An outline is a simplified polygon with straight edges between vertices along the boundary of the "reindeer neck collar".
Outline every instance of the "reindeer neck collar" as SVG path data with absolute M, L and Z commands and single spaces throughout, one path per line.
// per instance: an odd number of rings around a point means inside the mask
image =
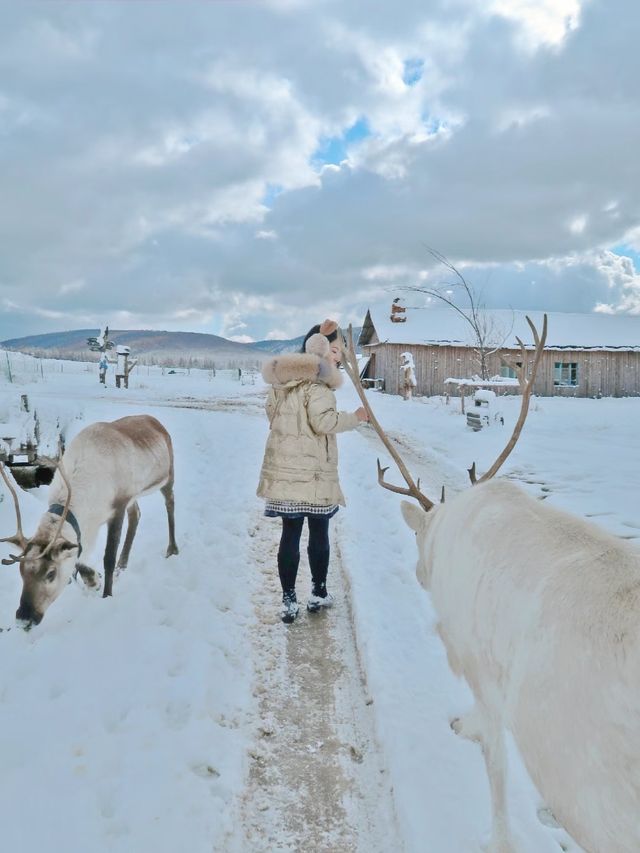
M 73 512 L 69 509 L 66 515 L 65 521 L 71 525 L 75 532 L 77 537 L 78 551 L 78 556 L 80 556 L 82 550 L 80 526 Z M 64 506 L 61 504 L 51 504 L 46 512 L 62 517 L 64 513 Z

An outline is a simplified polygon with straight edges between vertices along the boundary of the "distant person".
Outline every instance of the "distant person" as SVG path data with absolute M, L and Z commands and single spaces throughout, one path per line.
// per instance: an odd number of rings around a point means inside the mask
M 108 369 L 109 363 L 106 353 L 102 353 L 99 363 L 99 382 L 106 386 L 106 373 Z
M 337 412 L 334 391 L 343 381 L 338 369 L 342 353 L 342 341 L 338 340 L 337 322 L 327 320 L 309 329 L 300 353 L 279 355 L 265 362 L 262 373 L 266 381 L 271 384 L 266 403 L 266 410 L 270 425 L 257 494 L 265 499 L 265 516 L 282 518 L 282 529 L 278 557 L 278 568 L 282 591 L 281 619 L 286 623 L 294 622 L 299 610 L 295 588 L 300 556 L 299 545 L 305 518 L 309 529 L 308 556 L 312 580 L 312 592 L 306 610 L 313 612 L 332 605 L 333 599 L 326 586 L 330 554 L 329 520 L 345 502 L 339 483 L 336 433 L 353 429 L 369 418 L 362 407 L 353 413 Z

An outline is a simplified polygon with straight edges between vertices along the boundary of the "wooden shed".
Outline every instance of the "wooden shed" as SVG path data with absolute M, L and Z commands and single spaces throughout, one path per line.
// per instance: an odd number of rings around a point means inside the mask
M 640 396 L 640 316 L 599 314 L 548 313 L 548 337 L 533 392 L 541 396 Z M 479 361 L 471 326 L 453 308 L 433 307 L 406 309 L 403 322 L 392 322 L 390 308 L 370 308 L 367 312 L 358 342 L 361 351 L 370 359 L 362 375 L 378 382 L 388 393 L 399 394 L 401 353 L 408 352 L 413 355 L 417 383 L 416 394 L 429 396 L 456 393 L 455 384 L 444 384 L 447 379 L 470 378 L 479 374 Z M 502 348 L 488 357 L 489 376 L 508 377 L 515 375 L 501 360 L 501 354 L 519 362 L 520 351 L 515 337 L 519 337 L 533 350 L 531 333 L 525 318 L 528 313 L 538 329 L 542 328 L 543 312 L 496 310 L 483 313 L 495 325 L 497 342 L 504 342 Z M 514 388 L 504 387 L 504 393 L 514 393 Z

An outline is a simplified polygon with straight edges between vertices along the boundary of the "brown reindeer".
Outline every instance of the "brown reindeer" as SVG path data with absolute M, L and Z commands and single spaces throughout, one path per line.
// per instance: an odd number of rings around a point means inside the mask
M 26 628 L 41 621 L 47 608 L 58 597 L 75 568 L 89 586 L 97 588 L 99 581 L 95 571 L 78 559 L 83 552 L 91 553 L 102 524 L 107 524 L 107 541 L 104 556 L 104 576 L 103 597 L 111 596 L 114 570 L 125 514 L 128 518 L 126 537 L 117 564 L 119 570 L 126 567 L 140 517 L 137 498 L 160 489 L 164 498 L 168 517 L 169 541 L 166 556 L 177 554 L 174 525 L 174 460 L 170 435 L 159 421 L 147 414 L 122 418 L 113 422 L 100 422 L 89 425 L 76 436 L 66 449 L 49 489 L 49 507 L 43 515 L 33 536 L 29 540 L 23 535 L 18 497 L 3 468 L 0 472 L 12 492 L 17 516 L 17 533 L 2 540 L 20 546 L 21 553 L 2 560 L 4 564 L 19 563 L 23 586 L 16 617 Z

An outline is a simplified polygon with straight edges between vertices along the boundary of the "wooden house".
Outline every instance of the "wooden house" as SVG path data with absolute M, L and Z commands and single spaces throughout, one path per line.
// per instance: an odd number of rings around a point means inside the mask
M 472 328 L 462 315 L 447 307 L 407 308 L 401 317 L 388 306 L 368 309 L 358 343 L 363 354 L 368 360 L 361 374 L 390 394 L 400 393 L 401 354 L 408 351 L 413 356 L 417 383 L 416 394 L 425 396 L 459 393 L 458 384 L 446 380 L 471 379 L 479 374 L 479 357 Z M 533 393 L 542 396 L 640 396 L 640 316 L 599 314 L 548 313 L 548 336 Z M 495 310 L 482 312 L 483 318 L 494 326 L 492 343 L 501 347 L 486 358 L 489 377 L 506 378 L 516 375 L 500 360 L 501 353 L 518 362 L 521 354 L 515 337 L 520 338 L 532 352 L 532 335 L 525 318 L 526 313 L 541 330 L 543 313 L 538 311 Z M 517 393 L 517 388 L 505 386 L 500 389 L 506 393 Z

